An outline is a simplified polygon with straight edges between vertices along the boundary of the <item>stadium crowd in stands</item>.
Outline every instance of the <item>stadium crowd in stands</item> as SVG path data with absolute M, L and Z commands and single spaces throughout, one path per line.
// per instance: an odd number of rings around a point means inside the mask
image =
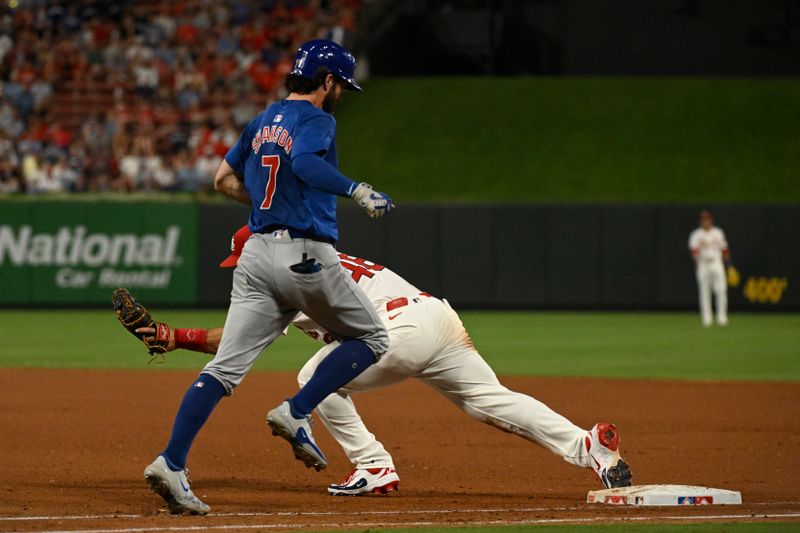
M 178 0 L 172 1 L 138 0 L 93 1 L 83 0 L 21 0 L 0 6 L 0 193 L 163 190 L 199 191 L 211 189 L 215 169 L 248 120 L 263 107 L 283 95 L 282 82 L 299 44 L 311 38 L 329 38 L 349 46 L 359 0 Z

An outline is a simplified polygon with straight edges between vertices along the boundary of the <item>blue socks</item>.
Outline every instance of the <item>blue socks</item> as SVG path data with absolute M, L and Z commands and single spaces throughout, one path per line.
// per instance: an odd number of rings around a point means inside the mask
M 375 353 L 361 340 L 347 340 L 330 353 L 319 365 L 309 382 L 289 401 L 292 415 L 299 419 L 305 417 L 330 394 L 354 379 L 370 366 L 376 362 Z M 194 439 L 207 420 L 219 401 L 225 394 L 225 388 L 217 379 L 207 374 L 201 374 L 186 392 L 176 416 L 170 441 L 162 454 L 170 469 L 177 471 L 185 469 L 189 451 Z
M 172 434 L 166 450 L 162 453 L 170 469 L 177 471 L 185 469 L 188 453 L 193 441 L 221 398 L 225 395 L 225 388 L 217 379 L 207 374 L 200 374 L 196 381 L 191 385 L 184 397 L 175 419 Z
M 289 402 L 292 415 L 296 418 L 302 418 L 312 412 L 326 397 L 354 379 L 370 366 L 377 361 L 372 350 L 361 340 L 352 339 L 344 342 L 323 359 L 308 382 Z

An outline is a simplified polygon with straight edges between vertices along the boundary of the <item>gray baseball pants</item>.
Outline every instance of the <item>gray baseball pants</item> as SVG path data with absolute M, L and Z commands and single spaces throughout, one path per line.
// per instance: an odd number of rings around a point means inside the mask
M 285 229 L 266 234 L 254 234 L 246 242 L 234 273 L 230 304 L 220 345 L 214 358 L 201 372 L 211 375 L 221 382 L 229 395 L 238 386 L 261 352 L 281 335 L 300 310 L 340 340 L 358 339 L 364 342 L 378 358 L 388 350 L 389 340 L 388 333 L 369 299 L 340 265 L 337 252 L 332 245 L 307 239 L 292 239 Z M 296 273 L 290 267 L 303 261 L 304 252 L 308 258 L 314 258 L 321 267 L 320 271 L 309 273 Z

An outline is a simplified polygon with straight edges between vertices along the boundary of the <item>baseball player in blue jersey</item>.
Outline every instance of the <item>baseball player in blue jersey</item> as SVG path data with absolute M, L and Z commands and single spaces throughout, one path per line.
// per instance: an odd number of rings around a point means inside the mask
M 315 40 L 303 44 L 297 52 L 294 67 L 285 80 L 289 97 L 268 107 L 245 127 L 238 142 L 230 149 L 215 176 L 215 189 L 252 207 L 248 225 L 253 234 L 244 247 L 234 273 L 231 302 L 218 352 L 188 389 L 175 418 L 172 434 L 166 449 L 143 472 L 151 489 L 162 497 L 172 513 L 206 514 L 211 508 L 193 494 L 188 483 L 186 463 L 191 444 L 221 398 L 232 393 L 263 350 L 286 329 L 300 310 L 342 342 L 329 354 L 298 393 L 269 412 L 266 419 L 273 433 L 289 441 L 297 458 L 317 470 L 327 467 L 326 458 L 313 439 L 310 424 L 311 412 L 323 399 L 359 375 L 388 350 L 388 333 L 367 296 L 341 268 L 334 245 L 338 238 L 336 219 L 336 196 L 351 197 L 373 217 L 381 217 L 394 206 L 387 195 L 374 191 L 367 183 L 356 183 L 339 172 L 335 141 L 336 122 L 331 114 L 345 89 L 362 91 L 353 78 L 355 59 L 346 49 L 331 41 Z

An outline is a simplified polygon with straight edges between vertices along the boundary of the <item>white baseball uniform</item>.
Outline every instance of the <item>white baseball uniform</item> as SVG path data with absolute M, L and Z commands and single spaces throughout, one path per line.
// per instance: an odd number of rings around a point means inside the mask
M 726 239 L 723 229 L 713 226 L 709 230 L 699 227 L 690 234 L 688 246 L 696 262 L 696 276 L 698 285 L 700 310 L 703 324 L 709 327 L 712 323 L 711 293 L 712 289 L 716 299 L 717 323 L 721 325 L 726 325 L 728 321 L 727 314 L 727 283 L 723 261 L 723 253 L 729 248 Z
M 590 459 L 584 444 L 587 432 L 533 398 L 510 390 L 500 384 L 494 372 L 475 349 L 457 314 L 446 302 L 422 292 L 389 269 L 362 259 L 340 254 L 341 265 L 349 271 L 374 305 L 389 333 L 390 347 L 381 360 L 337 392 L 327 397 L 317 408 L 320 418 L 356 468 L 394 467 L 392 457 L 367 429 L 357 412 L 350 395 L 400 382 L 414 376 L 432 386 L 468 414 L 481 421 L 540 444 L 575 465 L 588 467 Z M 294 321 L 295 325 L 316 339 L 331 343 L 318 351 L 306 364 L 297 376 L 301 386 L 309 380 L 317 366 L 338 344 L 307 316 L 300 315 Z

